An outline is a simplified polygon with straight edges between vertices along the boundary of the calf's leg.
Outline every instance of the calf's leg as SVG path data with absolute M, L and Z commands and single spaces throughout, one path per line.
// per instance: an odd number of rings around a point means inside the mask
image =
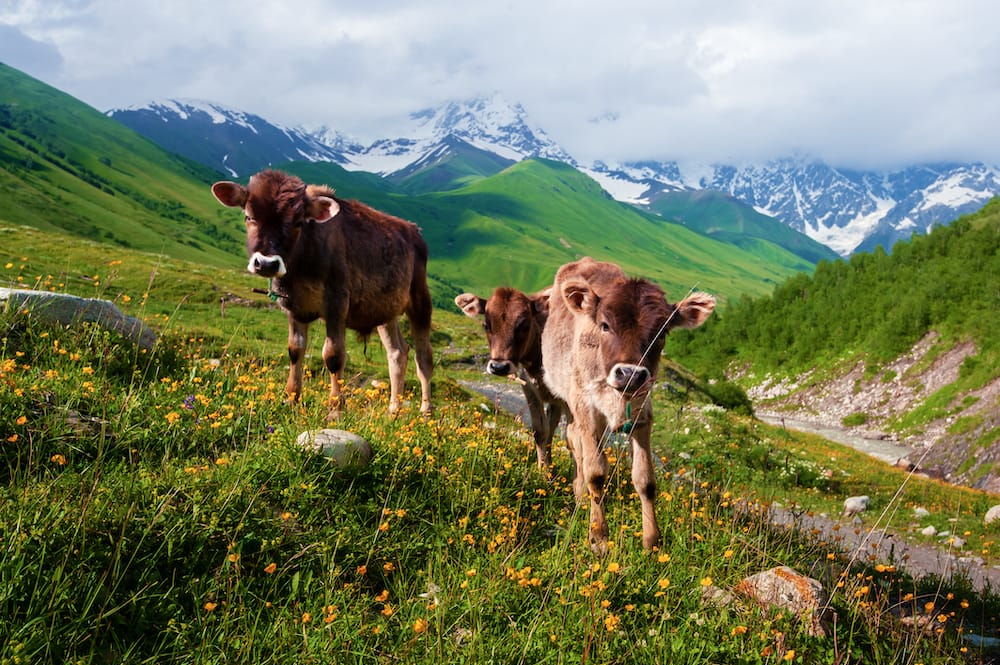
M 654 467 L 650 446 L 651 420 L 635 427 L 631 433 L 632 453 L 632 483 L 641 501 L 643 545 L 647 550 L 651 550 L 660 544 L 660 533 L 655 514 L 656 483 Z
M 339 419 L 343 408 L 340 379 L 341 374 L 346 362 L 346 349 L 344 328 L 327 323 L 327 333 L 322 352 L 325 365 L 330 375 L 330 387 L 329 402 L 330 406 L 326 421 L 331 422 Z
M 416 325 L 413 319 L 411 319 L 411 330 L 415 349 L 416 371 L 421 387 L 421 401 L 420 412 L 425 415 L 429 414 L 431 410 L 430 389 L 430 384 L 433 371 L 433 352 L 430 340 L 430 326 L 422 327 Z
M 394 319 L 377 328 L 381 340 L 387 354 L 389 372 L 390 386 L 389 413 L 394 414 L 399 412 L 402 388 L 404 384 L 407 362 L 408 347 L 399 329 L 398 319 Z
M 297 321 L 289 313 L 288 353 L 290 364 L 289 374 L 286 384 L 286 393 L 290 402 L 296 401 L 301 397 L 303 369 L 303 363 L 308 337 L 308 324 Z
M 548 422 L 548 414 L 537 387 L 530 378 L 522 374 L 522 385 L 531 420 L 531 425 L 536 449 L 537 463 L 540 468 L 547 469 L 551 467 L 551 429 Z
M 589 539 L 591 548 L 596 555 L 601 556 L 607 555 L 609 530 L 604 509 L 605 488 L 609 472 L 609 465 L 606 457 L 600 449 L 598 437 L 595 433 L 600 433 L 603 428 L 597 430 L 595 422 L 585 422 L 578 419 L 573 424 L 577 434 L 572 443 L 574 454 L 577 460 L 577 476 L 574 480 L 574 493 L 585 491 L 590 496 Z

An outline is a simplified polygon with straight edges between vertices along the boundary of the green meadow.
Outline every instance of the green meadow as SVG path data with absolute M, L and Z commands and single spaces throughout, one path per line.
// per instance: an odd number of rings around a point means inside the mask
M 347 407 L 339 426 L 366 437 L 376 452 L 370 466 L 345 470 L 294 445 L 298 433 L 324 427 L 326 379 L 314 330 L 304 398 L 296 406 L 284 403 L 286 321 L 238 265 L 223 269 L 5 224 L 0 259 L 0 284 L 105 298 L 157 329 L 160 342 L 148 353 L 90 325 L 62 328 L 27 312 L 0 312 L 0 663 L 563 663 L 974 663 L 981 653 L 963 634 L 994 635 L 999 614 L 994 596 L 977 594 L 961 578 L 912 580 L 901 565 L 849 560 L 836 544 L 770 525 L 760 513 L 739 507 L 774 503 L 836 518 L 846 495 L 865 493 L 890 517 L 884 525 L 910 532 L 909 514 L 917 504 L 950 517 L 971 550 L 994 562 L 996 545 L 980 519 L 989 497 L 971 490 L 914 478 L 839 446 L 761 424 L 722 391 L 669 364 L 672 390 L 655 390 L 654 451 L 660 459 L 657 509 L 665 542 L 653 553 L 641 549 L 639 504 L 630 483 L 628 454 L 609 446 L 612 469 L 607 502 L 613 547 L 606 558 L 595 558 L 587 544 L 588 515 L 572 501 L 572 460 L 559 439 L 552 476 L 537 469 L 527 427 L 462 385 L 481 380 L 486 341 L 476 323 L 442 306 L 434 313 L 435 413 L 421 419 L 412 368 L 407 383 L 409 403 L 397 417 L 388 417 L 384 354 L 377 341 L 352 340 L 345 380 Z M 783 564 L 823 581 L 837 618 L 828 637 L 811 637 L 800 617 L 740 601 L 721 606 L 702 600 L 706 588 L 732 589 L 744 576 Z M 921 630 L 900 623 L 902 614 L 924 619 Z

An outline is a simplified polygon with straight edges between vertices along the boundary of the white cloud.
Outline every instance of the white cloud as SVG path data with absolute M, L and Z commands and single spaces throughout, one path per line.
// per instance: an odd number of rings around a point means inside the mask
M 402 3 L 377 0 L 279 2 L 108 0 L 16 0 L 0 6 L 0 47 L 0 57 L 45 80 L 101 109 L 165 97 L 202 98 L 249 111 L 285 124 L 326 125 L 369 139 L 383 133 L 388 119 L 442 102 L 500 91 L 508 100 L 521 102 L 535 121 L 579 159 L 681 158 L 687 160 L 762 159 L 798 151 L 847 165 L 877 165 L 929 159 L 1000 161 L 1000 138 L 993 119 L 1000 116 L 1000 46 L 994 36 L 1000 6 L 984 0 L 957 0 L 947 3 L 912 0 L 820 0 L 809 4 L 790 0 L 736 0 L 722 4 L 680 0 L 567 1 L 472 3 L 443 0 Z

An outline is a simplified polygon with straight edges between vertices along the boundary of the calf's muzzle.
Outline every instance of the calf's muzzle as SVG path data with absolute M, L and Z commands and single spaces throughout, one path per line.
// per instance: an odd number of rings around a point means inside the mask
M 645 388 L 651 377 L 649 370 L 641 365 L 637 365 L 624 363 L 617 363 L 610 371 L 606 380 L 608 385 L 626 395 L 631 395 Z
M 247 268 L 250 273 L 264 277 L 281 277 L 285 275 L 287 271 L 284 262 L 279 255 L 266 256 L 259 252 L 255 252 L 251 257 L 249 262 Z
M 502 360 L 490 359 L 487 364 L 487 370 L 490 374 L 498 376 L 507 376 L 513 371 L 513 362 L 506 360 Z

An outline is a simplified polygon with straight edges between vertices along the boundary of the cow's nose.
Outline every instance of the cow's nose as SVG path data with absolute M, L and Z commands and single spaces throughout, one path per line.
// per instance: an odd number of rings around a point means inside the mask
M 487 371 L 491 374 L 498 376 L 506 376 L 510 374 L 513 368 L 513 364 L 509 361 L 503 360 L 495 360 L 491 359 L 487 365 Z
M 251 258 L 248 267 L 248 272 L 265 277 L 281 277 L 286 273 L 284 263 L 280 256 L 266 256 L 256 251 Z
M 619 391 L 629 394 L 638 390 L 644 386 L 648 380 L 650 376 L 649 370 L 642 366 L 622 363 L 619 363 L 614 366 L 609 374 L 607 382 L 612 387 Z

